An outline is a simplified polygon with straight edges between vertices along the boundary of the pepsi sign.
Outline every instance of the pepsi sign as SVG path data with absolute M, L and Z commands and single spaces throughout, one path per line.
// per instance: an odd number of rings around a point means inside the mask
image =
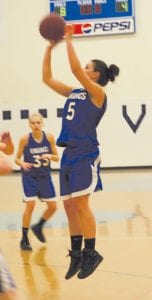
M 77 36 L 83 36 L 102 35 L 115 34 L 126 33 L 130 33 L 134 32 L 134 24 L 132 19 L 119 19 L 115 20 L 109 20 L 105 21 L 101 20 L 101 21 L 85 23 L 83 22 L 74 24 L 74 35 Z

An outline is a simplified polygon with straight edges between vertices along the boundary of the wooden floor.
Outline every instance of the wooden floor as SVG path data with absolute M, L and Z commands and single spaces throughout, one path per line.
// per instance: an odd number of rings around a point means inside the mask
M 105 191 L 94 194 L 91 198 L 92 205 L 97 221 L 97 250 L 103 254 L 104 260 L 93 275 L 84 280 L 80 280 L 76 276 L 67 282 L 64 278 L 70 259 L 66 257 L 69 246 L 69 241 L 67 224 L 61 200 L 58 203 L 58 211 L 44 229 L 47 240 L 45 245 L 41 244 L 30 231 L 30 238 L 33 249 L 31 253 L 19 250 L 19 244 L 21 236 L 21 228 L 22 214 L 23 210 L 21 180 L 20 174 L 15 174 L 0 178 L 1 199 L 0 204 L 0 247 L 4 255 L 8 266 L 17 284 L 19 293 L 19 300 L 96 300 L 152 300 L 152 170 L 130 170 L 126 171 L 103 171 L 102 177 Z M 42 213 L 46 205 L 38 202 L 35 211 L 32 222 L 36 221 Z M 53 179 L 58 193 L 58 174 L 53 172 Z

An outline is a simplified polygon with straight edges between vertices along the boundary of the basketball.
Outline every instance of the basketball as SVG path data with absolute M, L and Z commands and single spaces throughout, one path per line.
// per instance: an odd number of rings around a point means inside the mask
M 64 19 L 59 15 L 55 13 L 51 13 L 41 20 L 39 27 L 39 31 L 42 37 L 48 40 L 52 40 L 56 42 L 60 41 L 63 37 L 65 32 L 65 25 L 66 23 Z
M 7 175 L 12 172 L 12 165 L 8 158 L 1 156 L 0 159 L 0 175 Z

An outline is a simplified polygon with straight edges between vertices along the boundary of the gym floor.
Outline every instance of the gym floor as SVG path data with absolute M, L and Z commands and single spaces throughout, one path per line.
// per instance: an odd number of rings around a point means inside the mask
M 96 216 L 97 224 L 97 242 L 96 249 L 103 254 L 104 259 L 95 272 L 89 278 L 82 280 L 78 279 L 76 276 L 69 280 L 65 280 L 64 276 L 69 265 L 69 259 L 66 255 L 70 246 L 67 222 L 63 208 L 62 200 L 58 199 L 58 211 L 48 223 L 44 229 L 47 240 L 46 244 L 41 244 L 31 232 L 29 234 L 31 243 L 33 248 L 32 252 L 21 251 L 19 247 L 21 232 L 22 215 L 24 208 L 24 204 L 22 201 L 22 195 L 21 178 L 20 173 L 15 173 L 11 175 L 0 177 L 1 194 L 0 209 L 0 246 L 6 262 L 17 284 L 19 295 L 19 300 L 93 300 L 152 300 L 152 265 L 151 261 L 152 253 L 152 169 L 141 169 L 133 170 L 116 170 L 102 171 L 101 175 L 103 180 L 104 190 L 91 196 L 91 205 Z M 45 204 L 38 201 L 34 212 L 32 222 L 36 222 L 45 208 Z M 57 193 L 59 192 L 58 176 L 58 172 L 53 172 L 52 174 Z

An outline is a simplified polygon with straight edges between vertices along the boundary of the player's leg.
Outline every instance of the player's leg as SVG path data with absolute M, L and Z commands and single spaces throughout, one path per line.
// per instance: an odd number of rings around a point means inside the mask
M 29 241 L 28 234 L 30 226 L 31 219 L 32 215 L 35 205 L 35 200 L 31 200 L 30 202 L 29 200 L 25 202 L 26 207 L 25 208 L 23 215 L 22 224 L 22 238 L 20 244 L 20 248 L 23 250 L 32 250 L 32 248 Z
M 64 208 L 67 216 L 69 228 L 71 243 L 71 250 L 69 250 L 70 262 L 69 268 L 65 276 L 66 279 L 70 279 L 72 277 L 79 271 L 81 264 L 81 259 L 82 255 L 81 251 L 83 236 L 82 230 L 80 224 L 80 219 L 77 211 L 77 207 L 74 202 L 73 199 L 69 199 L 64 201 Z
M 47 204 L 47 208 L 44 212 L 38 223 L 34 224 L 31 228 L 34 234 L 35 234 L 39 241 L 40 241 L 43 243 L 47 242 L 43 232 L 43 227 L 46 222 L 53 216 L 57 208 L 57 202 L 55 196 L 55 192 L 53 184 L 50 175 L 49 177 L 45 177 L 40 179 L 38 184 L 39 186 L 39 192 L 38 194 L 39 198 Z
M 26 206 L 23 214 L 22 227 L 22 238 L 20 244 L 20 248 L 23 250 L 32 250 L 28 237 L 28 231 L 29 231 L 32 214 L 35 206 L 36 197 L 37 193 L 37 184 L 36 180 L 27 174 L 26 174 L 22 176 L 22 179 L 23 189 L 24 195 L 23 200 Z
M 100 254 L 95 250 L 96 236 L 96 223 L 94 215 L 90 207 L 89 202 L 89 195 L 83 195 L 85 196 L 81 196 L 74 199 L 77 206 L 77 208 L 79 215 L 82 228 L 84 236 L 84 248 L 82 253 L 83 255 L 82 264 L 80 270 L 78 274 L 78 278 L 82 279 L 87 277 L 92 274 L 97 267 L 101 262 L 103 260 L 103 256 Z
M 78 278 L 84 278 L 90 275 L 95 269 L 102 260 L 104 258 L 95 250 L 96 234 L 96 221 L 93 213 L 90 207 L 89 202 L 89 197 L 90 193 L 96 190 L 102 190 L 102 185 L 101 180 L 99 174 L 99 168 L 100 160 L 98 156 L 96 157 L 83 160 L 76 164 L 72 171 L 71 175 L 71 179 L 72 199 L 71 204 L 73 204 L 79 216 L 81 227 L 83 234 L 85 247 L 82 253 L 83 255 L 82 263 L 81 268 L 78 274 Z
M 46 241 L 46 239 L 43 232 L 43 227 L 46 222 L 53 216 L 57 208 L 57 206 L 56 201 L 49 201 L 53 199 L 52 198 L 46 201 L 47 207 L 47 208 L 44 212 L 38 223 L 33 225 L 31 228 L 34 234 L 35 234 L 39 241 L 42 241 L 40 242 L 45 243 Z
M 69 179 L 70 181 L 70 175 L 69 175 L 71 170 L 70 166 L 62 165 L 60 169 L 60 190 L 61 196 L 64 201 L 63 201 L 65 212 L 67 216 L 71 241 L 71 249 L 69 250 L 70 264 L 67 272 L 65 276 L 66 280 L 72 277 L 77 273 L 80 268 L 80 262 L 81 252 L 81 248 L 83 236 L 81 230 L 79 219 L 78 215 L 73 204 L 71 204 L 71 197 L 70 184 Z

